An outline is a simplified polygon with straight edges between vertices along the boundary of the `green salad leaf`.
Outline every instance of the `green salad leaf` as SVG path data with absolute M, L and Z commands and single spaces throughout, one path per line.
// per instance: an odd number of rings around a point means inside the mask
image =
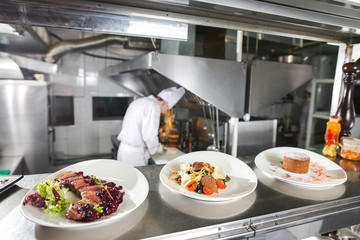
M 65 193 L 70 189 L 66 188 L 60 188 L 60 182 L 54 182 L 49 179 L 47 180 L 42 182 L 38 184 L 36 192 L 37 192 L 41 195 L 39 196 L 44 197 L 47 208 L 44 212 L 47 213 L 51 213 L 55 214 L 59 213 L 64 210 L 67 204 L 71 203 L 65 199 Z

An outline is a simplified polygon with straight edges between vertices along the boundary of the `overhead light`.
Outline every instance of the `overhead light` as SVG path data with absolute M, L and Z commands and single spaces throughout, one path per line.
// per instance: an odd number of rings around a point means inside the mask
M 20 34 L 16 31 L 17 30 L 8 24 L 0 23 L 0 33 L 9 34 L 19 35 Z
M 343 43 L 327 42 L 326 44 L 328 45 L 335 46 L 339 46 L 343 44 Z
M 360 4 L 360 0 L 348 0 L 348 2 L 352 2 L 355 3 Z

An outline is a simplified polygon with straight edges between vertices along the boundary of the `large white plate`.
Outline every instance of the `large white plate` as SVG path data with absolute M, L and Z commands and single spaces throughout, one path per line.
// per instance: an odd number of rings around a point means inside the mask
M 241 160 L 220 152 L 202 151 L 192 152 L 176 158 L 165 165 L 160 172 L 160 180 L 170 190 L 188 197 L 200 200 L 209 201 L 227 201 L 243 197 L 248 195 L 254 191 L 257 185 L 257 178 L 252 169 Z M 207 162 L 213 166 L 217 166 L 223 168 L 231 179 L 227 184 L 227 188 L 219 191 L 219 193 L 215 193 L 210 196 L 189 191 L 169 179 L 172 170 L 179 170 L 181 164 L 189 162 L 192 163 L 197 161 Z
M 93 175 L 99 178 L 116 183 L 116 185 L 121 185 L 125 194 L 123 199 L 123 203 L 120 204 L 116 212 L 110 215 L 91 222 L 80 222 L 67 219 L 65 216 L 66 210 L 58 214 L 50 214 L 44 213 L 42 209 L 37 208 L 30 205 L 23 206 L 22 203 L 27 196 L 35 192 L 37 184 L 26 194 L 21 203 L 21 212 L 26 218 L 40 225 L 44 226 L 60 228 L 72 228 L 87 227 L 116 220 L 128 214 L 140 206 L 147 197 L 149 190 L 149 186 L 148 182 L 142 173 L 131 165 L 116 160 L 102 159 L 81 162 L 67 167 L 52 174 L 41 181 L 58 177 L 63 173 L 67 171 L 83 171 L 85 175 Z M 79 200 L 81 198 L 70 192 L 68 192 L 66 197 L 70 202 Z
M 347 180 L 347 176 L 345 171 L 338 165 L 332 161 L 325 157 L 319 154 L 304 149 L 291 147 L 279 147 L 266 150 L 257 155 L 255 159 L 255 163 L 257 167 L 265 173 L 279 180 L 289 183 L 294 184 L 305 187 L 329 187 L 338 185 L 343 183 Z M 288 152 L 298 152 L 306 154 L 310 157 L 310 167 L 308 173 L 304 174 L 300 174 L 292 173 L 283 169 L 282 165 L 284 154 Z M 311 163 L 316 163 L 325 168 L 326 173 L 326 177 L 323 181 L 315 171 L 314 167 L 311 167 Z

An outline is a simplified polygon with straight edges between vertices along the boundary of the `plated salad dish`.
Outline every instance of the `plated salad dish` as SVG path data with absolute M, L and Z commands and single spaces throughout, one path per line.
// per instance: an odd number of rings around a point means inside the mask
M 95 176 L 84 175 L 82 171 L 76 172 L 72 171 L 68 171 L 53 179 L 48 179 L 38 184 L 36 188 L 36 192 L 27 196 L 23 202 L 24 206 L 29 204 L 35 207 L 43 209 L 44 213 L 53 214 L 58 214 L 66 210 L 66 218 L 78 221 L 88 222 L 96 220 L 102 217 L 116 212 L 118 207 L 123 201 L 124 192 L 122 186 L 117 186 L 114 182 L 110 182 L 100 179 Z M 79 200 L 75 202 L 70 202 L 67 197 L 69 191 L 79 196 Z
M 20 210 L 24 217 L 33 222 L 42 226 L 66 229 L 80 229 L 91 228 L 96 225 L 107 224 L 121 219 L 140 207 L 145 200 L 149 192 L 149 185 L 147 180 L 143 174 L 137 169 L 130 165 L 120 161 L 108 159 L 96 159 L 76 163 L 59 170 L 49 175 L 34 185 L 23 198 L 20 204 Z M 56 210 L 56 207 L 51 208 L 47 206 L 41 207 L 35 207 L 31 204 L 22 205 L 29 195 L 38 193 L 38 185 L 49 180 L 55 185 L 57 181 L 54 179 L 58 179 L 61 187 L 61 182 L 68 190 L 64 193 L 65 201 L 70 202 L 65 205 L 65 209 L 56 214 L 45 212 L 46 208 L 49 211 Z M 109 196 L 109 192 L 114 199 L 104 201 L 110 204 L 99 203 L 97 197 L 103 198 L 105 196 Z M 51 188 L 46 190 L 50 196 L 53 194 Z M 73 184 L 71 180 L 79 177 L 77 182 Z M 57 191 L 55 186 L 55 190 L 59 193 L 61 202 L 61 190 Z M 100 218 L 95 220 L 91 220 L 98 217 L 99 212 Z M 83 216 L 84 212 L 90 215 Z M 71 210 L 71 204 L 75 208 Z M 114 205 L 118 205 L 116 211 Z M 76 221 L 72 218 L 80 218 Z M 78 211 L 79 207 L 83 210 Z M 125 193 L 120 196 L 124 191 Z
M 196 161 L 192 163 L 188 162 L 180 165 L 180 170 L 171 170 L 170 180 L 177 183 L 189 191 L 193 191 L 199 194 L 211 195 L 215 193 L 219 193 L 219 190 L 227 188 L 227 184 L 230 180 L 230 177 L 226 173 L 224 169 L 217 166 L 211 166 L 209 163 Z

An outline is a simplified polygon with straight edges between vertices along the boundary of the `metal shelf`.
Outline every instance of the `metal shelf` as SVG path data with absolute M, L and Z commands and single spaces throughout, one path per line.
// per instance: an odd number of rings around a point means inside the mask
M 312 115 L 313 118 L 324 119 L 328 119 L 330 115 L 330 112 L 314 112 Z
M 309 113 L 307 125 L 306 136 L 305 148 L 307 149 L 311 149 L 311 141 L 313 133 L 313 120 L 316 119 L 322 119 L 326 120 L 328 119 L 330 115 L 330 111 L 328 112 L 316 112 L 314 111 L 316 104 L 315 100 L 316 98 L 316 92 L 317 84 L 334 84 L 334 79 L 313 79 L 312 82 L 312 91 L 309 109 Z

